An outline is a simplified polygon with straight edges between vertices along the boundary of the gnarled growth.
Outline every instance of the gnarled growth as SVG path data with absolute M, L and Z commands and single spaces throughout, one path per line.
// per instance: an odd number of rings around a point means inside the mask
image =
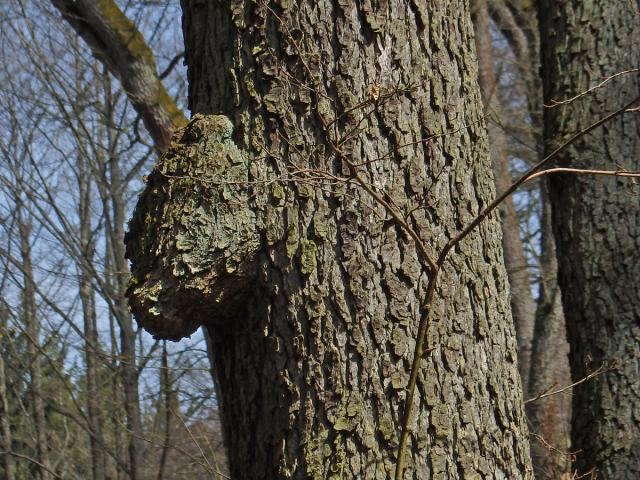
M 125 238 L 127 256 L 132 262 L 132 276 L 127 293 L 133 312 L 140 325 L 157 337 L 176 340 L 192 334 L 200 325 L 223 322 L 233 316 L 242 302 L 243 294 L 255 275 L 255 255 L 259 245 L 259 237 L 255 227 L 255 215 L 248 207 L 248 161 L 231 139 L 233 126 L 227 117 L 218 115 L 195 115 L 187 127 L 175 133 L 169 148 L 147 179 L 147 185 L 140 197 Z

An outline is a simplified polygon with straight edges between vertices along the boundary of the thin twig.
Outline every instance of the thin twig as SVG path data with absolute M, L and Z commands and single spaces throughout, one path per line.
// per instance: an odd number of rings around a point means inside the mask
M 29 456 L 12 451 L 0 451 L 0 455 L 9 455 L 24 459 L 34 464 L 47 471 L 57 479 L 61 479 L 64 478 L 60 476 L 54 471 L 45 465 L 33 458 Z
M 580 449 L 574 452 L 567 452 L 560 449 L 550 444 L 542 435 L 530 431 L 529 435 L 533 437 L 542 445 L 549 450 L 555 452 L 560 455 L 564 457 L 568 457 L 573 460 L 577 454 L 580 453 Z
M 640 72 L 640 68 L 635 68 L 623 71 L 622 71 L 607 77 L 600 83 L 570 98 L 563 100 L 558 101 L 552 100 L 550 105 L 544 105 L 548 108 L 552 108 L 561 105 L 565 105 L 571 103 L 576 100 L 591 93 L 596 90 L 602 87 L 611 80 L 620 76 L 627 75 L 627 74 Z
M 640 177 L 640 171 L 627 171 L 619 169 L 617 170 L 604 170 L 582 169 L 558 167 L 540 171 L 530 176 L 526 181 L 528 182 L 540 177 L 551 174 L 560 173 L 571 173 L 581 175 L 595 175 L 599 176 L 602 175 L 606 176 L 627 177 L 635 178 Z
M 173 409 L 170 409 L 171 412 L 175 417 L 179 419 L 189 436 L 192 441 L 198 449 L 202 458 L 203 458 L 209 468 L 209 471 L 213 473 L 214 469 L 209 460 L 202 449 L 199 443 L 195 438 L 193 434 L 188 426 L 182 417 L 176 413 Z
M 533 175 L 539 171 L 553 159 L 582 137 L 602 125 L 633 108 L 636 103 L 640 100 L 640 95 L 623 107 L 602 118 L 574 135 L 558 147 L 532 167 L 492 202 L 466 227 L 455 237 L 446 244 L 441 253 L 438 261 L 445 259 L 451 249 L 461 241 L 472 231 L 508 197 L 513 193 Z
M 551 396 L 562 393 L 575 387 L 601 374 L 606 373 L 617 368 L 617 364 L 614 363 L 608 366 L 602 365 L 597 369 L 587 375 L 581 379 L 571 384 L 556 390 L 547 389 L 538 395 L 524 402 L 525 405 L 532 402 Z

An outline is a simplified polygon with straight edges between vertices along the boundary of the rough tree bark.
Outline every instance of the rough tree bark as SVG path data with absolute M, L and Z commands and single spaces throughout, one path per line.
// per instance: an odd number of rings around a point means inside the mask
M 640 385 L 638 373 L 640 357 L 640 228 L 640 205 L 637 185 L 617 177 L 597 178 L 588 176 L 557 175 L 551 181 L 554 229 L 558 250 L 559 278 L 571 349 L 571 368 L 574 379 L 578 380 L 602 365 L 616 367 L 605 375 L 601 375 L 575 388 L 573 405 L 572 448 L 581 450 L 577 462 L 578 469 L 583 472 L 595 467 L 602 478 L 633 479 L 640 477 Z M 607 2 L 547 1 L 540 2 L 540 9 L 545 105 L 565 99 L 599 83 L 607 76 L 639 66 L 640 50 L 636 35 L 640 24 L 636 3 L 620 0 Z M 560 166 L 614 170 L 619 166 L 629 170 L 640 170 L 640 117 L 627 113 L 577 142 L 557 160 Z M 545 141 L 549 150 L 568 136 L 637 97 L 640 92 L 640 77 L 635 73 L 622 76 L 593 93 L 545 111 Z
M 512 314 L 516 331 L 518 346 L 518 366 L 522 381 L 522 388 L 525 396 L 529 396 L 529 378 L 531 367 L 531 356 L 535 316 L 535 309 L 523 243 L 520 234 L 520 224 L 513 200 L 510 196 L 500 206 L 504 259 L 509 279 Z M 497 192 L 504 192 L 513 182 L 509 167 L 509 153 L 506 135 L 499 123 L 496 123 L 495 118 L 502 119 L 502 110 L 498 96 L 498 87 L 495 76 L 492 40 L 490 29 L 490 17 L 486 0 L 474 0 L 472 4 L 479 69 L 479 83 L 483 98 L 485 109 L 489 116 L 487 124 L 493 163 L 493 168 Z
M 495 195 L 481 111 L 471 24 L 465 2 L 392 1 L 375 6 L 368 2 L 257 2 L 237 0 L 222 3 L 185 0 L 183 6 L 191 110 L 200 114 L 178 136 L 151 176 L 130 225 L 126 248 L 134 269 L 127 295 L 138 321 L 157 336 L 178 339 L 204 323 L 211 333 L 233 478 L 388 478 L 393 474 L 405 392 L 428 273 L 421 264 L 414 243 L 378 200 L 344 177 L 352 175 L 347 163 L 355 164 L 358 174 L 418 231 L 433 255 Z M 432 306 L 434 315 L 427 342 L 430 353 L 421 366 L 407 478 L 532 478 L 498 220 L 493 216 L 455 249 L 446 265 Z

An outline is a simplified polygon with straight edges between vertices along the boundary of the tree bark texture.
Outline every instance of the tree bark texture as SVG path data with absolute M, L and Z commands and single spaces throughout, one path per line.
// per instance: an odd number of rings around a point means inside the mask
M 529 380 L 535 313 L 535 309 L 523 243 L 520 234 L 520 224 L 512 197 L 508 197 L 500 206 L 504 260 L 508 275 L 511 295 L 511 306 L 518 346 L 518 366 L 522 382 L 522 389 L 526 397 L 529 395 Z M 502 116 L 497 84 L 494 71 L 493 49 L 490 28 L 490 18 L 486 0 L 475 0 L 472 4 L 476 44 L 479 68 L 479 82 L 486 111 L 488 115 L 487 126 L 490 142 L 496 188 L 499 193 L 505 191 L 513 183 L 509 167 L 509 153 L 506 135 L 499 123 Z M 497 116 L 498 122 L 494 121 Z
M 159 337 L 180 338 L 204 323 L 212 336 L 232 478 L 386 479 L 393 475 L 411 361 L 429 272 L 418 258 L 415 244 L 383 205 L 349 179 L 348 159 L 370 186 L 418 232 L 434 257 L 451 237 L 470 221 L 495 194 L 482 115 L 471 23 L 465 2 L 390 1 L 380 4 L 347 1 L 207 2 L 183 1 L 191 110 L 200 114 L 179 134 L 150 177 L 130 225 L 126 248 L 134 270 L 128 293 L 137 320 Z M 445 266 L 432 307 L 434 315 L 427 339 L 429 354 L 421 363 L 406 478 L 531 478 L 527 436 L 498 219 L 494 215 L 455 249 Z
M 596 468 L 600 477 L 608 479 L 634 479 L 640 476 L 640 290 L 640 207 L 638 187 L 631 181 L 615 177 L 599 178 L 581 175 L 557 175 L 551 181 L 554 228 L 558 250 L 559 278 L 571 349 L 571 369 L 574 380 L 578 380 L 602 365 L 615 368 L 574 389 L 572 448 L 581 450 L 576 464 L 581 472 Z M 540 4 L 545 104 L 569 98 L 601 82 L 605 77 L 638 66 L 640 55 L 637 33 L 640 25 L 636 2 L 618 0 L 609 2 L 545 1 Z M 558 159 L 558 165 L 575 168 L 640 170 L 640 117 L 628 112 L 579 140 Z M 566 138 L 637 97 L 640 92 L 640 77 L 635 73 L 621 76 L 595 92 L 568 103 L 547 109 L 545 116 L 545 137 L 547 149 L 551 150 Z

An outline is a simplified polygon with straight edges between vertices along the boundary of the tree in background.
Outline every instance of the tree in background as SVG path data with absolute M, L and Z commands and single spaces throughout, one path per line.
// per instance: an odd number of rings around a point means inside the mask
M 580 472 L 596 471 L 598 478 L 631 479 L 640 476 L 640 378 L 637 373 L 640 354 L 640 207 L 637 184 L 618 176 L 598 177 L 570 174 L 556 174 L 551 181 L 554 229 L 558 251 L 559 277 L 571 348 L 571 367 L 573 378 L 578 381 L 603 366 L 611 370 L 576 387 L 573 399 L 572 448 L 578 450 L 577 467 Z M 548 151 L 599 118 L 611 113 L 637 98 L 640 92 L 640 80 L 637 70 L 640 52 L 637 36 L 640 20 L 636 2 L 613 0 L 608 2 L 540 1 L 540 9 L 545 105 L 545 143 Z M 638 171 L 640 167 L 640 119 L 635 112 L 618 116 L 605 126 L 579 139 L 557 160 L 558 167 L 618 171 Z M 581 95 L 611 76 L 619 74 L 606 85 Z
M 568 346 L 557 278 L 557 263 L 551 223 L 551 206 L 548 198 L 547 177 L 520 190 L 517 200 L 506 199 L 501 208 L 504 254 L 510 284 L 512 309 L 517 332 L 519 364 L 527 406 L 527 417 L 530 426 L 532 459 L 536 478 L 558 479 L 570 468 L 570 393 L 549 395 L 550 391 L 569 384 Z M 517 0 L 476 0 L 472 3 L 479 63 L 479 81 L 484 97 L 497 191 L 505 191 L 518 176 L 543 158 L 542 131 L 542 88 L 539 76 L 539 36 L 534 4 Z M 533 291 L 537 296 L 534 304 Z
M 529 394 L 529 378 L 531 366 L 531 355 L 535 315 L 535 308 L 524 245 L 521 238 L 520 223 L 513 199 L 509 197 L 500 205 L 500 215 L 503 235 L 502 239 L 505 263 L 508 273 L 511 296 L 511 305 L 518 344 L 518 364 L 525 396 Z M 489 8 L 486 0 L 473 0 L 472 5 L 476 45 L 479 67 L 479 81 L 484 103 L 484 109 L 487 115 L 487 125 L 491 148 L 494 175 L 497 192 L 505 191 L 513 182 L 510 167 L 509 149 L 507 133 L 503 127 L 503 111 L 500 99 L 500 88 L 494 71 L 495 67 L 494 50 L 490 24 Z

